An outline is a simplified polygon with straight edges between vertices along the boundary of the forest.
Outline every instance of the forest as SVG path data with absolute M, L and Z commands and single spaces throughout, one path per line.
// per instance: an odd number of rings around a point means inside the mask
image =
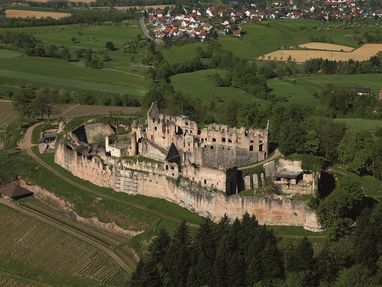
M 254 216 L 244 215 L 241 220 L 237 219 L 230 225 L 228 218 L 224 217 L 216 224 L 207 218 L 193 237 L 190 233 L 184 221 L 171 237 L 164 229 L 160 231 L 150 244 L 146 257 L 141 259 L 130 281 L 131 287 L 150 286 L 222 286 L 291 287 L 305 286 L 363 287 L 382 286 L 382 252 L 379 247 L 382 243 L 382 209 L 379 203 L 373 208 L 365 209 L 359 217 L 351 235 L 342 234 L 341 238 L 335 240 L 327 241 L 320 250 L 315 250 L 309 240 L 305 238 L 294 244 L 282 247 L 277 244 L 278 240 L 270 229 L 265 226 L 259 224 Z

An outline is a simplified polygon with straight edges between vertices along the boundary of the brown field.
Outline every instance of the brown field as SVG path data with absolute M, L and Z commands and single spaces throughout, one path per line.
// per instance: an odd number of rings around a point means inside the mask
M 47 18 L 49 17 L 55 19 L 59 19 L 70 16 L 71 15 L 70 13 L 54 12 L 33 11 L 29 10 L 15 10 L 9 9 L 5 11 L 5 13 L 6 17 L 13 18 L 36 18 L 38 19 L 43 18 Z
M 382 44 L 366 44 L 350 52 L 331 51 L 315 50 L 278 50 L 274 52 L 263 55 L 258 59 L 265 60 L 286 61 L 290 56 L 296 63 L 302 63 L 310 59 L 317 58 L 321 58 L 329 60 L 343 61 L 347 61 L 351 59 L 358 61 L 364 61 L 369 59 L 373 56 L 382 51 Z
M 17 113 L 13 108 L 13 106 L 11 102 L 5 101 L 0 101 L 0 130 L 3 129 L 14 120 L 17 118 Z
M 354 50 L 354 48 L 352 47 L 327 43 L 313 42 L 309 42 L 304 44 L 299 45 L 300 48 L 303 48 L 315 50 L 320 50 L 337 51 L 350 52 Z
M 119 114 L 132 114 L 140 111 L 141 109 L 138 107 L 126 107 L 104 106 L 80 105 L 56 105 L 53 110 L 54 116 L 57 117 L 70 118 L 84 116 L 100 115 Z

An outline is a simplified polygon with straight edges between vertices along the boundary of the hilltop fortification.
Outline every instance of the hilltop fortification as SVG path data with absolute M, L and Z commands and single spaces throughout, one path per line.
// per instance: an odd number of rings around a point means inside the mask
M 240 192 L 255 186 L 248 186 L 248 177 L 253 183 L 253 178 L 257 177 L 257 188 L 265 184 L 265 177 L 272 176 L 279 181 L 279 186 L 284 194 L 292 184 L 291 194 L 307 193 L 314 194 L 315 187 L 313 177 L 304 174 L 297 163 L 292 164 L 293 172 L 283 172 L 291 166 L 284 162 L 277 162 L 258 174 L 251 174 L 243 177 L 243 173 L 239 168 L 267 158 L 269 146 L 268 137 L 268 128 L 260 129 L 231 128 L 225 125 L 212 124 L 199 129 L 197 123 L 184 116 L 172 116 L 161 114 L 156 103 L 153 103 L 147 114 L 146 122 L 134 122 L 123 135 L 112 134 L 113 129 L 108 125 L 97 125 L 97 139 L 104 130 L 105 145 L 86 143 L 87 137 L 82 135 L 81 130 L 89 134 L 94 124 L 78 128 L 67 136 L 67 140 L 56 145 L 55 162 L 70 171 L 75 175 L 99 185 L 112 188 L 116 191 L 162 198 L 201 214 L 217 219 L 226 214 L 231 218 L 240 217 L 246 212 L 256 215 L 260 223 L 280 225 L 293 225 L 302 226 L 310 230 L 320 230 L 315 213 L 304 203 L 276 193 L 271 196 L 241 196 Z

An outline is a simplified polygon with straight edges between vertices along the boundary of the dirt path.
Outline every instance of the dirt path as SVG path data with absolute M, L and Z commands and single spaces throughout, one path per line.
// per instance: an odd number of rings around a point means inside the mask
M 0 203 L 16 210 L 22 213 L 35 219 L 50 225 L 82 240 L 96 247 L 107 254 L 122 268 L 129 273 L 132 269 L 107 245 L 91 237 L 86 234 L 79 231 L 62 223 L 51 218 L 32 209 L 28 207 L 19 205 L 20 204 L 13 203 L 3 199 L 0 199 Z
M 66 114 L 70 112 L 80 106 L 81 105 L 77 104 L 63 111 L 58 117 L 62 117 Z
M 153 39 L 150 35 L 144 20 L 144 17 L 142 17 L 139 19 L 139 23 L 143 33 L 146 38 L 153 41 Z
M 112 71 L 125 74 L 134 76 L 142 78 L 144 78 L 144 76 L 139 74 L 129 72 L 115 69 L 113 68 L 105 68 L 102 70 Z

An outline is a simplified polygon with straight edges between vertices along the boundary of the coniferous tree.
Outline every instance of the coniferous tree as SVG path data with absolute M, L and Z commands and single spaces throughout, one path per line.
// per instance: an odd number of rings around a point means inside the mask
M 190 244 L 191 240 L 188 228 L 185 221 L 182 222 L 176 231 L 173 239 L 168 249 L 168 251 L 164 260 L 164 267 L 169 277 L 169 286 L 186 286 L 189 268 L 190 268 Z

